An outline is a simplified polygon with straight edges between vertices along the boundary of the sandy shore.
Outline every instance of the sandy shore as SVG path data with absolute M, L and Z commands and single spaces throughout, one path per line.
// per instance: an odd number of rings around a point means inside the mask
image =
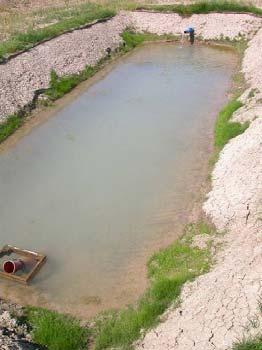
M 238 339 L 244 335 L 256 333 L 257 329 L 251 327 L 250 320 L 259 317 L 257 313 L 258 300 L 262 292 L 262 235 L 261 231 L 262 203 L 262 62 L 262 19 L 247 14 L 220 14 L 194 15 L 189 18 L 182 18 L 176 14 L 134 13 L 122 12 L 110 21 L 86 29 L 61 36 L 18 56 L 6 64 L 0 66 L 0 120 L 4 119 L 32 100 L 34 90 L 48 86 L 51 69 L 55 69 L 59 75 L 77 73 L 88 64 L 93 65 L 104 56 L 106 47 L 116 48 L 122 40 L 120 34 L 128 26 L 132 25 L 138 31 L 148 31 L 159 34 L 170 33 L 180 35 L 188 25 L 194 25 L 197 34 L 204 40 L 214 40 L 224 38 L 239 40 L 242 36 L 249 40 L 249 45 L 245 53 L 242 68 L 249 86 L 248 90 L 241 97 L 244 106 L 235 113 L 234 119 L 242 122 L 248 120 L 252 123 L 245 133 L 231 140 L 221 153 L 212 175 L 212 189 L 202 209 L 210 216 L 218 229 L 227 233 L 223 236 L 224 246 L 216 258 L 217 262 L 212 271 L 189 284 L 183 289 L 180 308 L 168 310 L 162 323 L 138 342 L 137 349 L 191 349 L 206 350 L 213 349 L 226 350 Z M 0 328 L 8 317 L 7 311 L 0 308 Z

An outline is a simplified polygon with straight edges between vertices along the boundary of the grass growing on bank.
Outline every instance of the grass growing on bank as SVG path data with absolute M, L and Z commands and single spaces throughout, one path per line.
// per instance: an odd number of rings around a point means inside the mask
M 114 348 L 121 348 L 126 349 L 130 348 L 133 342 L 141 336 L 141 330 L 145 331 L 157 324 L 159 321 L 159 316 L 173 303 L 178 302 L 179 296 L 184 283 L 193 279 L 204 272 L 208 271 L 211 261 L 211 257 L 209 248 L 201 249 L 191 246 L 192 238 L 195 233 L 200 233 L 203 228 L 200 224 L 187 225 L 183 236 L 167 248 L 160 251 L 152 256 L 148 263 L 148 273 L 151 285 L 136 305 L 118 312 L 112 312 L 101 321 L 97 322 L 95 346 L 95 350 L 102 350 Z M 212 232 L 212 228 L 208 228 L 207 234 Z
M 125 45 L 121 48 L 123 49 L 121 50 L 128 51 L 146 42 L 163 41 L 167 41 L 171 40 L 174 41 L 179 39 L 175 36 L 171 34 L 157 35 L 158 34 L 146 33 L 147 32 L 142 33 L 138 33 L 134 32 L 131 30 L 127 30 L 123 32 L 122 37 L 124 41 Z
M 87 340 L 88 334 L 87 330 L 82 328 L 77 320 L 69 316 L 57 313 L 56 312 L 38 308 L 33 308 L 29 307 L 31 308 L 27 308 L 27 320 L 29 324 L 32 328 L 32 333 L 33 341 L 38 344 L 45 346 L 50 350 L 81 350 L 87 348 Z
M 250 339 L 244 340 L 238 343 L 233 346 L 233 350 L 262 350 L 262 335 L 260 335 L 254 338 L 255 339 Z
M 4 141 L 6 139 L 16 130 L 22 125 L 23 121 L 24 120 L 20 117 L 16 115 L 12 115 L 14 116 L 10 116 L 4 123 L 0 124 L 0 143 Z
M 50 82 L 49 87 L 45 94 L 49 97 L 50 100 L 54 101 L 62 97 L 67 93 L 69 92 L 80 83 L 85 80 L 86 80 L 91 77 L 96 73 L 98 67 L 94 67 L 88 66 L 79 74 L 65 75 L 66 76 L 59 77 L 55 71 L 53 70 L 51 71 Z
M 242 106 L 242 103 L 237 100 L 232 100 L 221 110 L 218 116 L 215 126 L 215 145 L 219 150 L 223 148 L 226 143 L 231 139 L 244 132 L 249 124 L 247 123 L 242 124 L 237 122 L 234 122 L 230 120 L 234 112 Z
M 254 316 L 255 317 L 249 319 L 249 324 L 246 328 L 250 330 L 251 328 L 256 329 L 260 329 L 260 333 L 255 336 L 244 337 L 242 340 L 234 344 L 232 350 L 262 350 L 262 335 L 261 330 L 262 332 L 260 318 L 262 315 L 262 301 L 261 296 L 259 296 L 258 305 L 258 314 Z
M 247 5 L 239 3 L 232 1 L 221 1 L 216 0 L 212 1 L 202 1 L 195 3 L 187 5 L 180 4 L 152 5 L 146 5 L 138 6 L 137 9 L 152 10 L 159 12 L 174 12 L 179 14 L 183 16 L 189 16 L 195 14 L 204 14 L 212 12 L 235 12 L 244 13 L 249 12 L 258 15 L 262 15 L 262 9 L 256 7 L 251 5 Z
M 25 33 L 20 33 L 13 36 L 9 39 L 0 43 L 0 58 L 13 53 L 30 48 L 42 41 L 56 37 L 62 34 L 67 31 L 80 27 L 84 25 L 92 22 L 96 20 L 114 16 L 116 11 L 97 5 L 93 4 L 88 4 L 82 12 L 78 11 L 71 13 L 70 17 L 68 18 L 65 17 L 56 23 L 43 28 L 32 29 L 28 29 Z

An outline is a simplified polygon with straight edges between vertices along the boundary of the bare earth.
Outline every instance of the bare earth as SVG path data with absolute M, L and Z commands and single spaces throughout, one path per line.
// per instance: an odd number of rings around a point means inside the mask
M 35 89 L 48 86 L 51 68 L 54 68 L 59 74 L 76 73 L 83 69 L 86 64 L 95 64 L 105 53 L 105 49 L 109 46 L 113 48 L 117 47 L 121 41 L 120 34 L 126 26 L 132 25 L 139 31 L 148 31 L 159 34 L 167 33 L 180 34 L 188 24 L 195 26 L 197 35 L 207 40 L 223 38 L 239 39 L 243 36 L 250 40 L 243 62 L 243 71 L 250 86 L 241 98 L 244 106 L 234 114 L 234 119 L 243 122 L 247 120 L 252 121 L 245 133 L 231 140 L 221 153 L 212 175 L 212 189 L 202 209 L 210 216 L 219 230 L 226 232 L 222 239 L 224 245 L 216 257 L 217 262 L 212 270 L 184 287 L 179 308 L 172 308 L 164 315 L 163 322 L 137 343 L 137 349 L 178 350 L 194 349 L 199 350 L 225 350 L 230 348 L 234 342 L 244 335 L 256 333 L 261 327 L 258 311 L 258 300 L 262 293 L 262 116 L 262 19 L 247 14 L 219 14 L 197 15 L 183 19 L 175 14 L 129 13 L 123 12 L 106 23 L 96 25 L 90 28 L 61 36 L 35 48 L 0 66 L 0 117 L 3 121 L 6 116 L 14 112 L 20 107 L 31 101 Z

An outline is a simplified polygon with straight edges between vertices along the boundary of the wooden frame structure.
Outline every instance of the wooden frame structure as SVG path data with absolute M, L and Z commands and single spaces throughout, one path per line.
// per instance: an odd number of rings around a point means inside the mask
M 27 250 L 23 250 L 16 247 L 9 245 L 5 245 L 0 251 L 0 258 L 11 255 L 11 254 L 15 254 L 22 257 L 26 257 L 30 259 L 35 262 L 35 266 L 27 273 L 25 273 L 21 276 L 13 274 L 9 274 L 5 272 L 0 270 L 0 277 L 19 282 L 24 284 L 28 284 L 30 281 L 44 264 L 46 260 L 46 256 L 45 255 Z

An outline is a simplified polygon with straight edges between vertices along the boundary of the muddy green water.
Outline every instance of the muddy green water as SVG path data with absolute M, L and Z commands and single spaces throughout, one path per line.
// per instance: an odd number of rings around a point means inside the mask
M 44 252 L 48 257 L 47 263 L 29 287 L 23 287 L 11 282 L 0 281 L 0 295 L 20 302 L 52 307 L 82 315 L 93 313 L 102 308 L 124 304 L 133 301 L 145 286 L 144 257 L 169 239 L 173 239 L 177 233 L 177 227 L 187 220 L 188 209 L 194 198 L 194 193 L 205 176 L 203 170 L 212 142 L 212 131 L 217 112 L 226 100 L 226 94 L 237 59 L 231 51 L 202 46 L 189 47 L 170 44 L 155 44 L 140 48 L 122 60 L 102 79 L 85 91 L 55 116 L 36 128 L 13 147 L 0 155 L 0 245 L 8 243 L 24 248 Z

